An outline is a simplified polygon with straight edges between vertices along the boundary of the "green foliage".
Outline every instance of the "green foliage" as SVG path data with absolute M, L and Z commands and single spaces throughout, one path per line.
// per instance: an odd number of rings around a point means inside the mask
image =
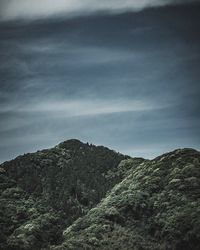
M 62 250 L 167 250 L 198 250 L 200 245 L 200 153 L 192 149 L 176 150 L 158 157 L 151 161 L 140 158 L 131 158 L 112 151 L 102 146 L 98 147 L 75 140 L 71 140 L 60 144 L 55 148 L 21 156 L 10 162 L 3 163 L 0 167 L 0 219 L 1 229 L 0 238 L 0 250 L 37 250 L 41 249 Z
M 60 144 L 52 149 L 39 151 L 35 153 L 21 156 L 10 162 L 6 162 L 0 166 L 0 221 L 1 225 L 0 242 L 1 242 L 0 249 L 4 250 L 9 249 L 17 250 L 20 249 L 40 249 L 49 247 L 51 244 L 55 245 L 62 241 L 62 233 L 64 229 L 71 224 L 78 218 L 84 215 L 104 197 L 107 191 L 111 189 L 115 184 L 123 179 L 117 175 L 108 182 L 105 176 L 110 172 L 108 171 L 117 172 L 117 167 L 120 162 L 127 157 L 101 146 L 97 147 L 93 145 L 84 144 L 77 140 L 70 140 Z
M 121 249 L 132 250 L 148 249 L 159 250 L 195 250 L 199 249 L 200 241 L 200 184 L 199 180 L 200 168 L 200 153 L 194 150 L 189 150 L 177 150 L 171 153 L 166 154 L 151 161 L 144 161 L 139 165 L 131 167 L 131 160 L 123 161 L 119 166 L 128 166 L 129 175 L 120 183 L 116 185 L 105 199 L 95 208 L 89 211 L 87 215 L 73 223 L 64 233 L 65 240 L 62 245 L 51 248 L 56 250 L 67 249 L 74 250 L 78 249 L 99 250 Z

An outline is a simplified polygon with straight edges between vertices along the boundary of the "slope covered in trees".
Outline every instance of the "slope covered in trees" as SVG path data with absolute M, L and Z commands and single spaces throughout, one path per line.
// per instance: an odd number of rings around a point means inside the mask
M 0 223 L 1 227 L 0 240 L 0 250 L 38 250 L 42 249 L 61 250 L 148 250 L 198 250 L 200 245 L 200 152 L 192 149 L 180 149 L 163 155 L 151 160 L 147 160 L 125 156 L 102 146 L 96 146 L 83 143 L 77 140 L 70 140 L 62 143 L 54 148 L 20 156 L 13 160 L 0 165 Z
M 64 231 L 65 241 L 60 247 L 51 248 L 58 250 L 64 249 L 69 250 L 108 250 L 112 249 L 117 250 L 123 249 L 130 250 L 198 250 L 200 245 L 200 153 L 194 150 L 188 149 L 183 150 L 177 150 L 171 153 L 166 154 L 151 161 L 145 161 L 136 167 L 131 168 L 128 176 L 120 183 L 116 185 L 105 199 L 103 199 L 99 205 L 89 211 L 87 215 L 79 219 Z
M 93 145 L 85 144 L 77 140 L 68 140 L 51 149 L 44 150 L 18 157 L 10 162 L 6 162 L 0 166 L 0 189 L 1 193 L 0 200 L 0 218 L 1 230 L 0 237 L 0 249 L 39 249 L 48 247 L 51 244 L 57 244 L 61 242 L 63 229 L 72 224 L 74 220 L 85 214 L 105 196 L 106 192 L 112 188 L 117 183 L 122 180 L 123 176 L 122 172 L 117 171 L 118 164 L 127 157 L 101 146 L 97 147 Z M 138 159 L 140 163 L 143 159 Z

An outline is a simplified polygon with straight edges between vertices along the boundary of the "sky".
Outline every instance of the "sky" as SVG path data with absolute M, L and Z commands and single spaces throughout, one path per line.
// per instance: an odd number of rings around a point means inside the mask
M 38 1 L 28 0 L 0 0 L 0 55 L 1 59 L 0 70 L 0 163 L 22 154 L 52 147 L 65 140 L 74 138 L 97 145 L 103 145 L 120 152 L 133 156 L 141 156 L 147 158 L 153 158 L 165 152 L 180 148 L 190 147 L 200 149 L 200 17 L 200 1 L 145 0 L 127 1 L 113 0 L 108 1 L 84 0 L 42 0 Z

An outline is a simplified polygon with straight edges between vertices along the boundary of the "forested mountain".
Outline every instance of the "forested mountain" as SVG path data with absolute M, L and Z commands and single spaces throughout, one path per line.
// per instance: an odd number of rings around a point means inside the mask
M 200 152 L 192 149 L 179 149 L 150 160 L 128 157 L 104 147 L 85 144 L 77 140 L 68 140 L 51 149 L 44 150 L 18 157 L 14 160 L 0 164 L 0 222 L 1 226 L 0 241 L 0 249 L 17 250 L 45 249 L 60 250 L 102 250 L 144 250 L 152 249 L 157 250 L 198 250 L 200 245 Z
M 58 250 L 64 249 L 69 250 L 79 250 L 84 249 L 91 250 L 95 249 L 108 250 L 112 249 L 117 250 L 123 249 L 130 250 L 198 250 L 200 246 L 200 153 L 194 150 L 188 149 L 183 150 L 177 150 L 171 153 L 166 154 L 151 161 L 145 161 L 136 167 L 131 168 L 128 176 L 121 182 L 115 186 L 107 196 L 95 208 L 91 209 L 87 215 L 79 219 L 64 231 L 65 240 L 61 247 L 52 248 Z
M 85 214 L 100 201 L 113 186 L 122 180 L 124 174 L 117 170 L 119 162 L 127 157 L 101 146 L 97 147 L 93 145 L 85 144 L 77 140 L 68 140 L 51 149 L 44 150 L 18 157 L 10 162 L 6 162 L 0 166 L 0 188 L 1 192 L 0 203 L 0 213 L 1 233 L 0 235 L 1 249 L 37 249 L 44 248 L 51 244 L 58 244 L 62 239 L 62 233 L 65 228 L 73 223 L 74 220 Z M 141 162 L 142 158 L 137 160 Z

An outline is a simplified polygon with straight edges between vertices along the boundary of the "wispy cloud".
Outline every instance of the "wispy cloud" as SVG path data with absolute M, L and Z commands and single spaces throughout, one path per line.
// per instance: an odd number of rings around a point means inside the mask
M 191 0 L 137 0 L 103 0 L 100 1 L 96 0 L 42 0 L 38 1 L 30 0 L 0 0 L 1 7 L 0 16 L 2 20 L 7 20 L 19 18 L 29 18 L 27 19 L 43 18 L 56 15 L 65 15 L 70 16 L 87 14 L 99 11 L 115 12 L 134 11 L 138 11 L 145 8 L 153 6 L 161 6 L 169 4 L 180 3 L 195 2 Z
M 95 100 L 82 100 L 78 99 L 76 100 L 58 101 L 50 100 L 37 102 L 37 104 L 23 105 L 25 104 L 13 105 L 8 105 L 2 106 L 0 111 L 1 113 L 10 112 L 29 112 L 27 113 L 34 112 L 47 112 L 54 113 L 58 116 L 71 117 L 82 116 L 101 115 L 126 112 L 148 111 L 162 108 L 154 103 L 149 101 L 137 100 L 127 100 L 123 99 L 119 100 L 120 99 L 114 100 L 103 100 L 99 99 Z

